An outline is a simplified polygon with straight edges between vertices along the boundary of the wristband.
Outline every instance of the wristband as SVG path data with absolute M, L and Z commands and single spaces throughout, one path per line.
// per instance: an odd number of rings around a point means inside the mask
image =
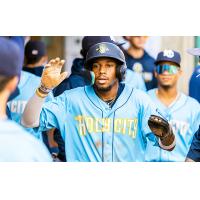
M 40 98 L 44 98 L 49 95 L 47 94 L 49 93 L 42 93 L 38 87 L 36 90 L 36 95 L 40 97 Z
M 41 83 L 40 87 L 38 88 L 40 89 L 42 93 L 47 93 L 51 92 L 53 88 L 51 89 L 47 88 Z

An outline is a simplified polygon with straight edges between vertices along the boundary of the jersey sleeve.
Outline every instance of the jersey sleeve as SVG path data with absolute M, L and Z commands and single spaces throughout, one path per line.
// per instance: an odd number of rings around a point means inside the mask
M 155 144 L 154 145 L 158 146 L 158 144 L 157 137 L 153 134 L 148 125 L 148 121 L 150 116 L 153 115 L 158 115 L 156 106 L 154 104 L 148 95 L 143 92 L 143 93 L 140 94 L 140 114 L 139 112 L 140 118 L 139 116 L 141 123 L 141 131 L 143 135 L 145 140 L 149 139 L 151 141 Z
M 192 113 L 191 118 L 192 122 L 191 123 L 192 127 L 191 125 L 192 129 L 193 133 L 194 133 L 199 129 L 200 119 L 200 105 L 195 99 L 193 103 L 191 106 L 196 109 L 192 109 L 194 110 L 194 113 Z
M 195 134 L 193 138 L 192 143 L 190 147 L 189 151 L 187 155 L 187 158 L 189 158 L 197 162 L 200 162 L 200 125 L 199 128 L 197 132 Z
M 64 125 L 67 114 L 68 103 L 65 93 L 63 93 L 63 94 L 46 102 L 45 103 L 40 114 L 40 124 L 38 129 L 36 130 L 39 131 L 45 131 L 50 129 L 55 128 L 59 129 L 61 132 L 64 128 Z

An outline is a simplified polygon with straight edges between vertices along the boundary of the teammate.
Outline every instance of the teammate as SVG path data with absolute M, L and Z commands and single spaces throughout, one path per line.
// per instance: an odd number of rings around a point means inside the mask
M 60 74 L 64 61 L 57 58 L 50 61 L 46 66 L 41 79 L 41 86 L 36 90 L 36 94 L 28 102 L 22 117 L 22 124 L 27 127 L 37 127 L 41 130 L 47 130 L 55 127 L 59 129 L 65 141 L 66 158 L 70 161 L 144 161 L 144 156 L 147 139 L 153 140 L 158 145 L 167 150 L 173 150 L 175 143 L 175 138 L 170 128 L 169 124 L 157 116 L 150 116 L 153 112 L 153 106 L 151 100 L 145 93 L 141 91 L 120 83 L 124 78 L 126 67 L 124 54 L 115 44 L 103 42 L 91 46 L 87 54 L 85 66 L 95 74 L 95 82 L 93 86 L 86 86 L 66 91 L 61 95 L 48 102 L 43 105 L 45 97 L 47 96 L 49 91 L 59 84 L 67 75 L 66 71 Z M 159 138 L 159 139 L 149 130 L 148 123 L 150 127 Z
M 48 58 L 45 44 L 41 41 L 33 41 L 31 40 L 26 44 L 25 49 L 25 64 L 26 64 L 23 68 L 23 70 L 31 73 L 37 76 L 41 77 L 44 67 L 48 60 Z
M 156 79 L 154 75 L 154 71 L 155 65 L 154 63 L 155 59 L 148 54 L 144 49 L 144 46 L 146 42 L 147 38 L 147 36 L 124 36 L 125 40 L 127 40 L 128 41 L 130 45 L 127 51 L 124 51 L 126 59 L 126 62 L 128 69 L 132 70 L 140 74 L 142 74 L 147 90 L 149 90 L 157 87 L 157 83 Z
M 198 48 L 194 48 L 196 49 L 188 49 L 188 53 L 192 55 L 198 56 L 198 65 L 196 66 L 194 71 L 191 77 L 189 84 L 189 96 L 193 97 L 194 98 L 200 103 L 200 80 L 199 78 L 195 78 L 200 74 L 200 49 Z
M 173 151 L 167 152 L 155 146 L 149 141 L 147 145 L 146 161 L 185 161 L 186 156 L 192 141 L 193 135 L 197 130 L 199 126 L 200 120 L 200 106 L 198 102 L 194 99 L 188 96 L 181 92 L 177 88 L 178 80 L 182 72 L 180 64 L 181 60 L 180 54 L 178 52 L 171 50 L 164 50 L 158 54 L 157 59 L 155 63 L 156 67 L 155 75 L 158 81 L 158 88 L 148 91 L 148 93 L 164 117 L 164 118 L 168 120 L 172 127 L 174 133 L 176 137 L 176 146 Z
M 11 93 L 15 90 L 18 83 L 18 77 L 20 76 L 21 68 L 20 49 L 15 43 L 4 38 L 0 38 L 0 98 L 0 128 L 1 126 L 0 133 L 0 161 L 44 161 L 51 161 L 51 158 L 45 146 L 32 136 L 16 123 L 7 119 L 6 110 L 6 104 L 9 97 Z
M 18 67 L 22 67 L 23 66 L 24 56 L 24 37 L 22 36 L 12 36 L 8 37 L 4 37 L 6 38 L 18 45 L 20 52 L 19 51 L 20 57 L 20 63 L 19 61 L 20 66 Z M 20 94 L 20 92 L 18 86 L 17 86 L 15 90 L 10 96 L 8 100 L 8 102 L 10 101 Z M 6 109 L 6 113 L 9 119 L 11 119 L 11 115 L 10 110 L 7 105 Z
M 194 135 L 191 146 L 190 147 L 189 151 L 186 158 L 186 162 L 200 162 L 200 125 L 199 128 L 195 134 Z
M 195 161 L 196 162 L 200 162 L 200 125 L 199 128 L 194 135 L 191 146 L 190 147 L 189 151 L 187 155 L 186 161 L 189 162 Z M 199 55 L 200 57 L 200 48 L 197 48 L 193 49 L 189 49 L 188 52 L 189 53 L 195 56 L 198 56 L 200 59 Z M 193 82 L 195 78 L 196 78 L 197 88 L 198 88 L 199 82 L 199 80 L 198 81 L 197 79 L 199 79 L 199 77 L 200 72 L 198 72 L 198 67 L 197 67 L 193 75 L 196 73 L 196 76 L 197 77 L 193 77 Z M 195 91 L 196 89 L 196 85 L 194 89 Z M 199 93 L 199 90 L 198 91 Z
M 35 75 L 25 71 L 22 71 L 20 77 L 20 81 L 18 85 L 19 91 L 20 89 L 20 94 L 12 100 L 7 103 L 9 110 L 10 108 L 11 116 L 12 120 L 13 120 L 18 123 L 20 123 L 22 114 L 26 105 L 27 101 L 33 96 L 34 92 L 40 84 L 40 78 L 36 76 Z M 27 129 L 27 131 L 28 131 L 34 135 L 37 138 L 41 140 L 42 140 L 42 138 L 41 133 L 33 131 L 32 129 Z

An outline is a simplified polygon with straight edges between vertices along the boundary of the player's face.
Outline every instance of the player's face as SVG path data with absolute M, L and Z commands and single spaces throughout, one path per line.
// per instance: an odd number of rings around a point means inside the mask
M 167 87 L 168 88 L 176 86 L 179 78 L 182 72 L 181 73 L 180 67 L 177 66 L 177 64 L 170 62 L 160 62 L 156 69 L 155 75 L 158 81 L 159 86 L 163 87 Z
M 129 36 L 129 41 L 132 46 L 138 49 L 143 49 L 145 44 L 147 40 L 147 36 Z
M 116 76 L 116 70 L 117 64 L 113 59 L 105 58 L 98 58 L 100 59 L 96 59 L 92 66 L 92 71 L 94 72 L 95 78 L 95 83 L 94 83 L 96 87 L 99 91 L 107 91 L 111 90 L 111 89 L 118 81 L 117 77 Z

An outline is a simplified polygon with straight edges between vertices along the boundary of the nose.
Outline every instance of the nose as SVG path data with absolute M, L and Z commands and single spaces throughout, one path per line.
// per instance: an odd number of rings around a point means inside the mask
M 165 75 L 169 75 L 169 72 L 167 70 L 163 70 L 165 71 L 161 74 Z
M 105 66 L 101 66 L 100 69 L 100 73 L 102 74 L 106 73 L 107 70 Z

